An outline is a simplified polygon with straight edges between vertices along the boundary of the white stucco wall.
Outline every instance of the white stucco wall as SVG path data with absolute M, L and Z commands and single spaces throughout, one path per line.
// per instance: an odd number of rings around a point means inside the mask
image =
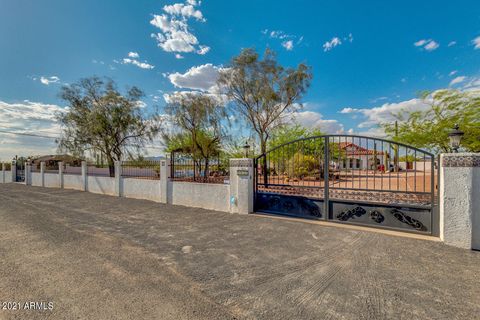
M 472 196 L 472 226 L 472 248 L 480 251 L 480 167 L 474 167 L 473 170 Z
M 126 178 L 122 180 L 122 189 L 121 193 L 123 197 L 129 198 L 144 199 L 159 202 L 161 201 L 161 185 L 160 180 L 153 180 L 130 178 Z
M 64 188 L 67 189 L 82 190 L 83 186 L 83 179 L 81 175 L 69 174 L 65 174 L 63 175 L 64 183 Z
M 49 173 L 45 173 L 44 177 L 44 181 L 45 187 L 55 188 L 59 188 L 60 186 L 60 178 L 59 174 Z
M 101 194 L 114 195 L 115 187 L 115 178 L 111 177 L 93 176 L 88 176 L 87 179 L 87 190 L 88 192 L 97 193 Z
M 8 183 L 12 182 L 11 173 L 11 172 L 9 169 L 7 172 L 7 169 L 1 177 L 0 175 L 0 183 Z
M 230 185 L 222 184 L 195 183 L 187 182 L 177 182 L 173 181 L 168 183 L 169 185 L 167 197 L 168 197 L 168 203 L 176 205 L 181 205 L 193 207 L 197 207 L 219 211 L 230 212 L 230 204 L 229 200 L 230 194 Z
M 480 167 L 457 164 L 467 157 L 479 157 L 479 155 L 473 154 L 460 153 L 458 154 L 441 154 L 440 185 L 440 237 L 446 244 L 467 249 L 476 249 L 480 250 Z M 450 163 L 445 165 L 446 161 Z
M 42 186 L 42 176 L 40 172 L 32 172 L 31 175 L 32 180 L 31 181 L 31 185 L 34 186 Z

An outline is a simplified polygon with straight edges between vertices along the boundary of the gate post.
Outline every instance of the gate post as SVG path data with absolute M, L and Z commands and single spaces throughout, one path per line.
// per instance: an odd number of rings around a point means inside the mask
M 45 187 L 45 162 L 42 161 L 40 164 L 41 183 L 41 186 L 44 187 Z
M 13 160 L 11 166 L 11 180 L 9 181 L 14 182 L 16 182 L 16 168 L 17 170 L 16 165 L 16 160 Z
M 25 164 L 25 185 L 27 185 L 27 186 L 32 184 L 31 173 L 31 165 L 30 161 L 27 161 Z
M 116 161 L 114 162 L 115 172 L 115 195 L 119 197 L 123 196 L 122 195 L 122 168 L 121 161 Z
M 1 179 L 2 183 L 5 183 L 5 163 L 3 162 L 1 163 L 2 167 L 2 172 Z
M 168 193 L 169 182 L 173 168 L 171 165 L 170 158 L 168 154 L 166 154 L 165 159 L 160 161 L 160 202 L 165 204 L 168 203 L 168 197 L 169 191 Z
M 229 173 L 230 171 L 230 212 L 234 213 L 247 214 L 253 212 L 254 206 L 253 170 L 253 159 L 247 158 L 242 158 L 238 159 L 230 159 L 229 164 L 230 168 Z
M 441 154 L 441 164 L 439 181 L 440 187 L 439 205 L 440 207 L 440 237 L 446 244 L 467 249 L 480 249 L 480 153 L 455 153 L 451 154 Z
M 324 156 L 324 212 L 325 220 L 329 220 L 329 151 L 329 137 L 327 136 L 325 137 Z
M 59 173 L 58 171 L 59 177 L 59 188 L 63 189 L 64 188 L 64 184 L 63 169 L 63 161 L 59 162 L 58 163 L 58 167 Z
M 82 161 L 81 163 L 81 167 L 82 183 L 83 181 L 82 187 L 82 191 L 87 191 L 87 185 L 88 181 L 87 172 L 87 163 L 86 161 Z

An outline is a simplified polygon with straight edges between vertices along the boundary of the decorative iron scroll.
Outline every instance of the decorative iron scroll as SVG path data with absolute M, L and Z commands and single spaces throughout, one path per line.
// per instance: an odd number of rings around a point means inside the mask
M 347 208 L 340 212 L 336 215 L 336 219 L 340 221 L 347 221 L 351 219 L 355 219 L 363 217 L 368 211 L 368 215 L 372 221 L 378 224 L 384 224 L 389 225 L 392 223 L 387 219 L 384 215 L 385 213 L 390 214 L 396 219 L 400 222 L 409 226 L 413 228 L 418 231 L 427 231 L 427 227 L 420 221 L 410 216 L 406 213 L 396 208 L 383 208 L 377 209 L 373 208 L 365 207 L 358 205 L 353 208 Z M 368 223 L 366 219 L 360 219 L 356 221 L 361 222 Z
M 365 214 L 366 212 L 366 210 L 361 207 L 358 206 L 353 209 L 340 212 L 336 217 L 338 219 L 342 221 L 346 221 L 355 216 L 358 217 L 359 217 Z
M 370 215 L 371 219 L 377 223 L 382 223 L 385 219 L 385 217 L 378 211 L 376 210 L 374 210 L 370 212 Z
M 407 224 L 411 226 L 415 229 L 419 231 L 425 231 L 426 227 L 419 221 L 407 215 L 403 212 L 397 209 L 393 209 L 389 212 L 391 212 L 393 216 L 403 223 Z
M 265 210 L 269 212 L 277 212 L 281 214 L 296 215 L 305 217 L 306 216 L 316 218 L 321 218 L 322 216 L 320 207 L 321 205 L 317 203 L 313 200 L 303 197 L 288 196 L 282 195 L 272 194 L 268 194 L 258 194 L 256 201 L 256 210 Z

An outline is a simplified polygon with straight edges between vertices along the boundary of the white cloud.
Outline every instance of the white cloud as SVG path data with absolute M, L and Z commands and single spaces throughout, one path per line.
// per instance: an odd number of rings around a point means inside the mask
M 55 121 L 55 113 L 62 112 L 66 109 L 56 105 L 34 102 L 26 101 L 15 103 L 11 103 L 0 101 L 0 130 L 14 132 L 57 137 L 61 129 L 59 124 Z M 5 161 L 10 160 L 16 155 L 20 156 L 54 154 L 56 150 L 55 139 L 25 136 L 9 134 L 0 132 L 0 159 Z
M 426 40 L 422 39 L 418 41 L 413 44 L 418 47 L 418 46 L 422 46 L 428 41 Z
M 457 42 L 456 41 L 452 41 L 450 42 L 449 42 L 447 46 L 450 47 L 456 45 Z
M 466 77 L 464 76 L 459 76 L 455 77 L 452 81 L 451 79 L 450 86 L 457 84 L 458 84 L 465 81 L 466 79 Z
M 171 103 L 175 101 L 178 101 L 182 96 L 194 94 L 194 95 L 198 95 L 203 94 L 201 95 L 207 96 L 213 99 L 220 105 L 224 105 L 228 102 L 228 98 L 224 95 L 215 93 L 204 92 L 200 91 L 189 91 L 183 90 L 185 91 L 176 91 L 169 93 L 165 93 L 164 92 L 163 97 L 166 103 Z
M 472 40 L 472 44 L 474 45 L 474 49 L 480 49 L 480 36 L 478 36 Z
M 295 35 L 285 33 L 284 31 L 278 30 L 273 30 L 265 29 L 260 32 L 265 35 L 269 35 L 267 36 L 272 39 L 277 39 L 281 41 L 280 43 L 282 47 L 289 51 L 293 50 L 295 42 L 297 46 L 298 45 L 303 41 L 303 36 L 299 36 L 299 37 Z
M 312 128 L 317 128 L 326 133 L 344 133 L 344 126 L 336 120 L 328 119 L 323 119 L 323 115 L 317 112 L 313 111 L 302 111 L 296 113 L 292 115 L 293 120 L 305 127 Z
M 432 51 L 437 49 L 440 45 L 435 41 L 431 39 L 423 39 L 416 41 L 414 44 L 414 46 L 418 47 L 422 47 L 424 50 L 428 51 Z
M 210 51 L 210 47 L 202 45 L 200 45 L 198 51 L 197 49 L 197 54 L 204 55 Z
M 330 51 L 332 49 L 337 46 L 342 44 L 342 42 L 339 37 L 335 37 L 328 41 L 323 44 L 324 52 Z
M 169 5 L 164 5 L 163 10 L 167 13 L 171 15 L 175 15 L 180 16 L 187 18 L 192 17 L 196 18 L 197 20 L 204 21 L 203 15 L 201 11 L 194 8 L 194 5 L 190 4 L 186 5 L 182 3 L 175 3 L 177 4 Z
M 175 87 L 180 88 L 214 92 L 218 91 L 216 88 L 216 82 L 218 78 L 219 72 L 224 69 L 214 65 L 210 63 L 202 65 L 192 67 L 183 74 L 178 72 L 173 73 L 168 75 L 168 78 Z
M 361 121 L 358 126 L 360 128 L 366 128 L 378 125 L 378 124 L 386 122 L 390 122 L 396 120 L 394 115 L 414 111 L 425 110 L 429 107 L 423 100 L 419 99 L 412 99 L 410 100 L 404 101 L 397 103 L 386 103 L 379 107 L 369 108 L 355 108 L 347 107 L 341 110 L 340 113 L 345 114 L 358 114 L 362 116 L 364 121 Z
M 294 47 L 293 42 L 292 40 L 290 40 L 282 42 L 282 45 L 286 50 L 291 51 L 293 48 Z
M 146 62 L 141 62 L 137 60 L 134 59 L 124 58 L 122 61 L 123 64 L 132 64 L 142 69 L 153 69 L 154 67 L 153 65 L 149 64 Z
M 221 71 L 226 69 L 209 63 L 203 65 L 191 67 L 184 73 L 177 72 L 165 75 L 176 88 L 187 89 L 194 90 L 192 91 L 177 91 L 163 95 L 166 102 L 170 103 L 173 98 L 189 93 L 199 94 L 202 93 L 215 99 L 221 104 L 225 104 L 229 101 L 226 96 L 222 94 L 216 83 L 220 72 Z
M 178 59 L 184 59 L 184 55 L 183 57 L 182 55 L 177 53 L 176 55 L 175 53 L 175 58 Z
M 270 36 L 271 38 L 284 39 L 291 37 L 291 36 L 280 30 L 273 30 L 270 32 Z
M 452 70 L 449 74 L 449 76 L 451 76 L 455 75 L 458 71 L 456 70 Z
M 150 64 L 146 61 L 142 62 L 136 59 L 139 58 L 139 54 L 135 52 L 129 52 L 128 55 L 129 58 L 123 58 L 122 62 L 120 63 L 125 64 L 131 64 L 136 66 L 142 69 L 152 69 L 156 66 L 154 66 Z M 115 60 L 113 61 L 118 63 L 118 61 Z
M 480 91 L 480 78 L 476 77 L 470 77 L 466 83 L 462 86 L 462 89 L 465 91 L 471 91 L 475 90 L 476 91 Z
M 47 86 L 52 83 L 59 83 L 60 79 L 60 78 L 56 76 L 44 77 L 46 76 L 41 76 L 39 80 L 42 84 L 47 85 Z M 34 77 L 33 80 L 35 80 L 38 78 Z
M 440 45 L 436 42 L 432 40 L 428 44 L 424 46 L 425 50 L 430 51 L 432 51 L 438 48 L 439 46 Z
M 197 21 L 203 23 L 207 20 L 205 20 L 201 11 L 195 8 L 196 5 L 200 5 L 200 2 L 194 1 L 188 1 L 187 4 L 182 3 L 178 3 L 171 5 L 167 5 L 163 7 L 164 13 L 159 15 L 153 15 L 153 19 L 149 23 L 161 30 L 161 32 L 150 35 L 157 41 L 157 45 L 166 52 L 183 53 L 195 52 L 202 55 L 207 53 L 210 48 L 204 45 L 199 45 L 199 42 L 195 35 L 190 31 L 189 20 L 193 18 Z

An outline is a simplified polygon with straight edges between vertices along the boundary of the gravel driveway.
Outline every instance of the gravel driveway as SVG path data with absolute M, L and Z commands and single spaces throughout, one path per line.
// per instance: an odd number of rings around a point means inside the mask
M 475 319 L 480 317 L 480 252 L 451 248 L 439 242 L 397 237 L 382 234 L 253 215 L 230 214 L 145 201 L 105 196 L 70 190 L 38 188 L 15 184 L 0 184 L 0 300 L 3 306 L 17 302 L 24 309 L 25 302 L 38 302 L 32 307 L 46 310 L 0 310 L 0 319 L 357 319 Z M 52 311 L 47 307 L 53 302 Z

